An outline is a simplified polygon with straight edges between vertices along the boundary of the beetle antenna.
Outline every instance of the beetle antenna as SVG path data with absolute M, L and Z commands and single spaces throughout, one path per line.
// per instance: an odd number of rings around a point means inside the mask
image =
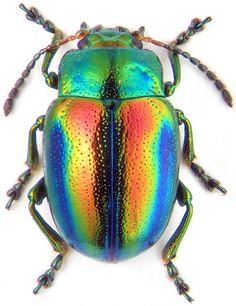
M 48 51 L 48 47 L 42 49 L 33 56 L 33 58 L 28 64 L 25 69 L 22 73 L 21 76 L 16 82 L 14 86 L 9 93 L 4 105 L 4 112 L 6 116 L 9 114 L 12 108 L 14 98 L 17 96 L 19 89 L 23 84 L 25 80 L 29 75 L 31 71 L 34 67 L 37 60 L 44 54 Z M 21 3 L 19 6 L 26 14 L 26 18 L 30 21 L 34 22 L 39 25 L 43 26 L 43 28 L 47 31 L 51 33 L 55 33 L 58 30 L 52 21 L 46 20 L 44 18 L 39 12 L 36 8 L 32 7 L 28 9 L 25 5 Z
M 214 73 L 204 64 L 198 59 L 191 56 L 188 52 L 183 52 L 181 49 L 179 54 L 183 56 L 185 58 L 189 60 L 191 64 L 196 65 L 201 72 L 206 74 L 207 78 L 215 84 L 216 88 L 216 89 L 220 91 L 223 99 L 226 103 L 228 106 L 232 107 L 233 105 L 232 100 L 233 100 L 231 95 L 226 86 L 218 77 L 215 73 Z
M 190 61 L 192 64 L 197 66 L 201 72 L 205 73 L 209 80 L 215 83 L 216 88 L 220 91 L 224 100 L 228 106 L 232 107 L 232 97 L 230 93 L 227 89 L 225 84 L 210 70 L 209 70 L 207 66 L 202 63 L 196 58 L 191 56 L 188 52 L 184 52 L 184 51 L 177 47 L 175 43 L 166 44 L 162 42 L 155 40 L 150 37 L 144 37 L 140 40 L 151 43 L 155 45 L 166 49 L 172 52 L 182 56 Z
M 31 71 L 34 67 L 36 62 L 41 56 L 47 52 L 48 48 L 47 47 L 42 49 L 34 55 L 32 60 L 28 63 L 25 69 L 22 73 L 21 76 L 16 82 L 14 86 L 10 91 L 6 100 L 3 107 L 5 116 L 6 116 L 10 113 L 13 106 L 14 99 L 15 99 L 18 94 L 19 90 L 19 89 L 23 84 L 25 80 L 29 75 Z
M 232 107 L 232 98 L 229 92 L 226 88 L 226 85 L 220 80 L 218 78 L 211 70 L 209 70 L 207 66 L 203 64 L 197 59 L 192 57 L 189 53 L 185 52 L 184 51 L 181 55 L 188 59 L 192 64 L 197 65 L 197 66 L 201 72 L 205 73 L 209 80 L 213 81 L 214 82 L 216 87 L 221 93 L 225 102 L 231 107 Z M 177 37 L 170 45 L 175 46 L 183 44 L 187 42 L 191 36 L 192 36 L 198 32 L 203 30 L 205 25 L 212 20 L 211 16 L 207 17 L 202 21 L 202 20 L 198 18 L 194 18 L 189 26 L 187 30 L 179 34 Z
M 16 82 L 14 86 L 10 91 L 6 100 L 3 107 L 5 116 L 7 116 L 11 111 L 13 106 L 14 100 L 18 94 L 20 88 L 23 84 L 25 80 L 30 74 L 36 63 L 39 59 L 40 57 L 46 53 L 57 49 L 61 46 L 69 42 L 74 40 L 79 39 L 87 35 L 87 31 L 83 30 L 80 30 L 74 35 L 69 36 L 60 40 L 60 41 L 55 44 L 51 44 L 46 47 L 42 49 L 34 55 L 32 60 L 28 63 L 25 69 L 22 73 L 21 76 Z

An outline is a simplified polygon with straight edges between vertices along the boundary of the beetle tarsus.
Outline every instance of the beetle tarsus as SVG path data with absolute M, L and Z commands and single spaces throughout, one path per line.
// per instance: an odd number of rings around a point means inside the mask
M 228 193 L 227 192 L 227 190 L 223 187 L 219 185 L 216 185 L 215 188 L 224 194 Z
M 31 9 L 33 8 L 28 9 L 22 2 L 19 6 L 19 8 L 23 10 L 26 14 L 27 18 L 28 19 L 33 21 L 36 17 L 35 12 Z
M 10 210 L 11 207 L 14 200 L 14 197 L 10 197 L 8 202 L 7 203 L 5 207 L 6 209 Z
M 194 18 L 191 22 L 191 23 L 187 30 L 181 33 L 177 36 L 176 40 L 171 43 L 175 45 L 180 45 L 186 43 L 191 36 L 198 32 L 203 30 L 205 25 L 213 19 L 210 17 L 206 17 L 202 22 L 202 20 L 198 18 Z
M 183 279 L 179 277 L 179 272 L 175 265 L 171 262 L 173 261 L 169 261 L 166 265 L 168 274 L 170 278 L 172 278 L 179 294 L 182 295 L 190 302 L 194 301 L 194 300 L 188 293 L 188 292 L 190 288 L 184 281 Z
M 213 191 L 215 188 L 224 194 L 226 194 L 227 190 L 225 188 L 221 186 L 219 181 L 213 178 L 206 174 L 204 169 L 196 163 L 192 162 L 191 165 L 191 169 L 196 176 L 200 178 L 204 185 L 208 190 Z
M 53 261 L 50 266 L 50 269 L 49 269 L 43 274 L 38 278 L 38 284 L 33 291 L 34 294 L 38 294 L 40 291 L 42 287 L 46 288 L 50 287 L 55 278 L 55 272 L 59 270 L 62 264 L 63 260 L 63 256 L 60 254 L 58 254 L 56 258 Z
M 22 173 L 18 178 L 18 182 L 17 183 L 13 185 L 14 186 L 7 191 L 7 196 L 10 198 L 5 207 L 5 208 L 9 210 L 10 209 L 12 204 L 14 200 L 18 200 L 18 199 L 20 196 L 24 186 L 28 180 L 31 174 L 31 173 L 30 169 L 28 169 Z
M 208 190 L 212 191 L 213 189 L 217 189 L 224 194 L 227 192 L 225 188 L 221 186 L 219 181 L 213 178 L 206 174 L 204 169 L 200 166 L 197 164 L 193 162 L 194 161 L 196 156 L 194 151 L 193 138 L 192 127 L 190 121 L 185 117 L 184 113 L 180 110 L 176 109 L 176 111 L 178 122 L 179 125 L 184 124 L 184 128 L 185 130 L 184 135 L 183 156 L 184 159 L 187 164 L 193 172 L 201 181 Z
M 44 18 L 35 7 L 32 7 L 28 9 L 24 4 L 20 4 L 19 6 L 26 14 L 26 18 L 30 21 L 35 22 L 35 23 L 40 25 L 43 26 L 44 29 L 49 32 L 54 33 L 56 28 L 54 24 L 49 20 L 45 20 Z
M 181 222 L 167 243 L 162 253 L 163 258 L 166 263 L 167 271 L 170 278 L 173 279 L 175 285 L 179 294 L 184 296 L 191 303 L 193 300 L 188 293 L 189 287 L 180 276 L 178 270 L 171 260 L 177 255 L 177 251 L 187 229 L 191 219 L 193 210 L 192 205 L 192 197 L 191 193 L 183 183 L 179 181 L 176 198 L 180 206 L 185 206 L 186 210 Z

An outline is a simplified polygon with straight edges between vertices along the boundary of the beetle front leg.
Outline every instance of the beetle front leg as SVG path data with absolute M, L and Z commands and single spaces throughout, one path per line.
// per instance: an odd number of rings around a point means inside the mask
M 166 245 L 162 253 L 162 256 L 166 264 L 168 275 L 173 279 L 176 286 L 179 294 L 184 296 L 190 303 L 194 300 L 189 296 L 188 292 L 190 288 L 179 275 L 178 271 L 174 264 L 172 263 L 172 259 L 175 257 L 180 244 L 185 234 L 191 219 L 192 215 L 192 210 L 193 210 L 191 202 L 192 201 L 192 197 L 191 193 L 184 184 L 180 180 L 178 187 L 177 194 L 176 198 L 180 206 L 186 206 L 186 211 L 180 224 Z
M 171 64 L 173 75 L 174 80 L 173 83 L 171 82 L 170 81 L 165 83 L 165 96 L 167 97 L 173 95 L 177 86 L 179 85 L 181 77 L 181 69 L 178 54 L 171 51 L 169 51 L 168 54 Z
M 206 174 L 204 169 L 196 163 L 192 162 L 195 158 L 194 148 L 193 141 L 193 136 L 191 124 L 189 120 L 185 117 L 184 113 L 180 110 L 176 110 L 177 115 L 179 123 L 179 125 L 184 124 L 184 129 L 185 133 L 184 134 L 183 155 L 184 160 L 193 172 L 201 181 L 208 190 L 212 191 L 214 188 L 219 190 L 220 191 L 224 194 L 227 192 L 226 189 L 221 186 L 219 181 Z
M 57 47 L 57 49 L 50 51 L 46 52 L 43 63 L 42 68 L 42 72 L 45 79 L 46 84 L 50 87 L 57 89 L 58 87 L 58 75 L 54 72 L 53 71 L 49 72 L 48 70 L 52 60 L 54 56 L 58 49 Z M 56 28 L 51 44 L 54 45 L 58 43 L 63 37 L 63 33 L 61 30 L 57 29 Z
M 21 174 L 18 178 L 18 182 L 11 187 L 7 192 L 7 196 L 9 197 L 9 201 L 6 205 L 6 209 L 10 209 L 12 204 L 14 200 L 18 200 L 21 194 L 26 183 L 29 179 L 32 174 L 33 171 L 38 167 L 39 163 L 39 156 L 37 147 L 36 134 L 37 130 L 38 130 L 42 131 L 43 129 L 45 116 L 40 116 L 36 121 L 34 125 L 30 128 L 28 143 L 27 162 L 28 169 Z
M 46 196 L 46 189 L 44 181 L 44 177 L 38 181 L 38 182 L 29 192 L 28 197 L 30 201 L 29 206 L 29 210 L 34 220 L 40 228 L 49 241 L 55 251 L 59 253 L 56 257 L 51 264 L 49 269 L 43 274 L 38 278 L 38 284 L 33 291 L 34 295 L 38 293 L 42 287 L 47 288 L 50 286 L 53 281 L 55 276 L 55 272 L 58 271 L 61 266 L 63 260 L 63 256 L 67 251 L 67 244 L 57 232 L 53 230 L 49 224 L 45 222 L 45 221 L 36 209 L 36 205 L 40 205 Z
M 177 46 L 177 45 L 181 45 L 185 43 L 189 40 L 190 37 L 194 35 L 200 31 L 204 30 L 205 25 L 213 19 L 211 17 L 207 17 L 203 20 L 202 20 L 198 18 L 194 18 L 186 31 L 181 32 L 177 37 L 172 43 L 173 44 Z

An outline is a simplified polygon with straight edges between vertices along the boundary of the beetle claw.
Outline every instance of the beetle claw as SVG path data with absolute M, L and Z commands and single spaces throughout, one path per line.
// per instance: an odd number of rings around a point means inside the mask
M 227 190 L 223 187 L 221 186 L 219 181 L 216 180 L 211 178 L 207 183 L 207 184 L 211 189 L 215 189 L 214 188 L 218 190 L 224 194 L 226 194 Z
M 216 189 L 223 193 L 224 194 L 226 194 L 227 190 L 223 187 L 221 186 L 219 181 L 213 178 L 206 174 L 204 169 L 200 166 L 197 164 L 193 162 L 191 162 L 191 169 L 197 177 L 201 178 L 200 179 L 208 190 L 212 191 L 212 190 Z
M 10 197 L 8 202 L 7 203 L 5 207 L 6 209 L 10 210 L 11 207 L 14 200 L 14 197 Z
M 57 256 L 52 262 L 49 269 L 43 274 L 39 276 L 37 280 L 38 284 L 34 289 L 33 292 L 34 294 L 38 294 L 43 286 L 46 290 L 46 288 L 50 287 L 55 278 L 55 272 L 58 271 L 61 266 L 63 260 L 63 256 L 60 254 L 57 255 Z
M 194 301 L 194 299 L 186 292 L 182 293 L 182 294 L 190 303 Z
M 179 272 L 175 265 L 170 261 L 166 264 L 168 274 L 174 281 L 174 283 L 176 287 L 179 294 L 182 295 L 190 302 L 194 301 L 194 300 L 188 293 L 188 292 L 190 289 L 189 285 L 185 283 L 185 281 L 180 277 L 179 276 Z
M 18 199 L 19 197 L 22 186 L 21 183 L 16 183 L 18 184 L 15 184 L 12 188 L 7 191 L 7 196 L 9 196 L 9 200 L 6 205 L 5 208 L 9 210 L 11 208 L 13 201 Z
M 23 188 L 25 184 L 28 180 L 31 174 L 31 173 L 30 169 L 28 169 L 22 173 L 18 178 L 18 182 L 17 183 L 13 185 L 14 186 L 7 191 L 7 196 L 10 198 L 7 203 L 5 207 L 5 208 L 9 210 L 10 209 L 13 202 L 13 201 L 18 199 L 19 198 Z
M 45 274 L 41 275 L 38 279 L 38 284 L 33 291 L 34 294 L 38 294 L 40 291 L 42 287 L 43 287 L 47 288 L 49 285 L 49 277 Z
M 43 285 L 42 283 L 39 283 L 35 288 L 33 291 L 33 292 L 35 295 L 38 294 L 41 289 Z

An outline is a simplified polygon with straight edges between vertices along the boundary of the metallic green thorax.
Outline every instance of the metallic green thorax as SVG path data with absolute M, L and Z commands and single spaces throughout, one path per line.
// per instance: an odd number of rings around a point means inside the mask
M 67 52 L 61 62 L 59 76 L 59 96 L 69 96 L 86 97 L 104 99 L 123 99 L 135 97 L 150 96 L 155 96 L 164 97 L 163 70 L 160 61 L 154 52 L 136 47 L 131 38 L 131 35 L 127 33 L 119 33 L 115 36 L 108 36 L 109 32 L 112 35 L 114 31 L 107 31 L 106 35 L 98 33 L 91 34 L 86 41 L 91 47 L 78 50 L 74 50 Z
M 160 62 L 156 55 L 151 50 L 121 48 L 96 48 L 89 49 L 69 51 L 64 57 L 61 63 L 59 79 L 59 96 L 75 96 L 95 98 L 109 99 L 113 98 L 122 99 L 134 97 L 151 96 L 155 96 L 164 97 L 164 92 L 162 76 L 162 67 Z

